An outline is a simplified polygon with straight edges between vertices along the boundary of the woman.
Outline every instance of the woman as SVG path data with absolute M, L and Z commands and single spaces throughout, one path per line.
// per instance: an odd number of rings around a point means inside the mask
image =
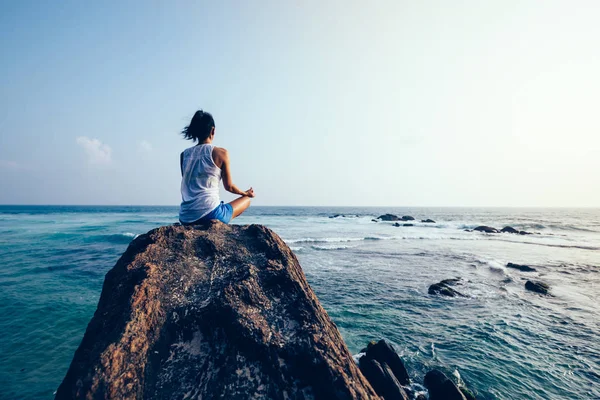
M 181 190 L 182 200 L 180 208 L 179 219 L 182 224 L 186 225 L 205 222 L 214 219 L 227 223 L 244 212 L 250 205 L 250 199 L 255 196 L 252 188 L 246 191 L 241 191 L 232 182 L 229 156 L 226 149 L 217 147 L 212 144 L 215 133 L 215 125 L 213 117 L 209 113 L 199 110 L 194 115 L 189 125 L 182 132 L 184 138 L 198 142 L 195 146 L 188 148 L 180 154 L 180 164 L 182 176 Z M 242 196 L 227 204 L 220 201 L 219 192 L 219 182 L 222 178 L 225 190 Z

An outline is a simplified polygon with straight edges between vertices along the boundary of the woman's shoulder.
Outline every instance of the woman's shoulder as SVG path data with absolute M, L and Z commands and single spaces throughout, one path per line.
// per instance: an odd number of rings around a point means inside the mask
M 221 147 L 216 147 L 216 145 L 213 149 L 212 153 L 212 157 L 215 164 L 220 168 L 221 168 L 224 162 L 228 160 L 228 153 L 226 149 Z

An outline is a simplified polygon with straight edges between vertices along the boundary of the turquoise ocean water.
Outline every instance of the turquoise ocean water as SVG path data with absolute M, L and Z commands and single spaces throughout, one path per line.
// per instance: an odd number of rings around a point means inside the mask
M 261 223 L 275 230 L 297 254 L 309 281 L 323 305 L 338 326 L 352 353 L 356 353 L 371 339 L 387 338 L 399 350 L 417 387 L 426 371 L 438 367 L 478 392 L 478 399 L 600 399 L 600 209 L 341 208 L 252 207 L 236 224 Z M 105 273 L 113 266 L 132 238 L 153 228 L 178 221 L 176 207 L 0 206 L 0 399 L 50 399 L 65 374 L 75 350 L 96 307 Z M 458 289 L 468 298 L 444 298 L 427 295 L 428 286 L 442 279 L 462 277 Z M 416 222 L 414 227 L 395 227 L 385 222 L 374 223 L 371 219 L 386 212 L 436 220 L 435 225 Z M 506 234 L 490 235 L 463 230 L 483 224 L 500 228 L 507 225 L 537 233 L 525 236 Z M 552 297 L 524 291 L 525 278 L 539 279 L 552 285 Z M 505 268 L 507 262 L 529 264 L 538 270 L 528 274 Z M 328 218 L 337 213 L 347 217 Z

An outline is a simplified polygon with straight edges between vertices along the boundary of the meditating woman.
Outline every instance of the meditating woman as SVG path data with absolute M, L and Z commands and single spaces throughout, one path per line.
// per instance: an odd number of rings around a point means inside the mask
M 227 223 L 244 212 L 250 205 L 250 198 L 254 198 L 254 192 L 252 188 L 242 191 L 232 183 L 229 155 L 226 149 L 217 147 L 212 144 L 215 133 L 215 125 L 213 117 L 209 113 L 199 110 L 194 115 L 189 125 L 181 131 L 185 138 L 197 142 L 195 146 L 188 148 L 180 154 L 180 164 L 182 177 L 181 190 L 182 200 L 179 215 L 180 222 L 185 225 L 200 223 L 215 219 Z M 220 199 L 219 192 L 219 183 L 222 178 L 225 190 L 242 196 L 225 205 Z

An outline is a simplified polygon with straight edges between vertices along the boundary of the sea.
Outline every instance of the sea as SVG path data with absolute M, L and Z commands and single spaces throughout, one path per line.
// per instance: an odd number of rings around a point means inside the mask
M 435 367 L 476 393 L 478 399 L 600 399 L 600 209 L 437 208 L 351 207 L 253 207 L 233 222 L 237 224 L 262 224 L 274 230 L 294 250 L 313 289 L 340 331 L 351 353 L 356 354 L 371 340 L 385 339 L 392 343 L 407 366 L 415 390 L 420 391 L 424 374 Z M 0 399 L 50 399 L 61 382 L 97 305 L 105 273 L 112 268 L 133 238 L 154 228 L 177 222 L 178 207 L 128 206 L 0 206 Z M 446 297 L 427 294 L 430 285 L 449 278 L 461 278 L 454 288 L 467 297 Z M 509 226 L 533 233 L 529 235 L 468 232 L 481 224 L 497 228 Z M 394 226 L 394 222 L 372 221 L 384 213 L 415 217 L 410 226 Z M 550 296 L 525 290 L 526 280 L 540 280 L 551 286 Z M 524 272 L 506 267 L 508 262 L 532 266 L 536 272 Z

